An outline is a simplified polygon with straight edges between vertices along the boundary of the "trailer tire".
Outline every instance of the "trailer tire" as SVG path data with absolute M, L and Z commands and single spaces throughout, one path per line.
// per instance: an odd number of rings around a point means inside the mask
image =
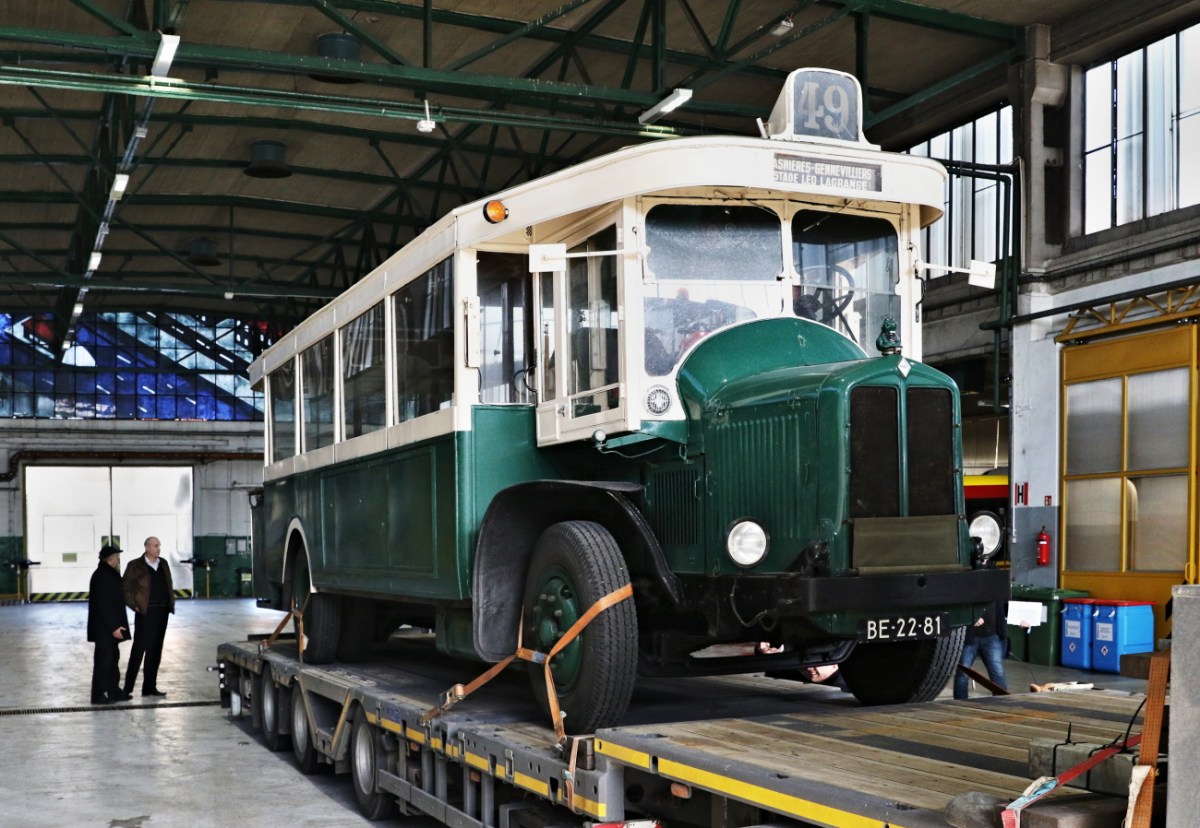
M 397 810 L 396 800 L 393 795 L 377 787 L 377 773 L 381 766 L 386 770 L 392 770 L 392 763 L 384 746 L 381 732 L 360 714 L 353 724 L 349 751 L 351 778 L 355 796 L 362 815 L 369 821 L 378 821 L 395 815 Z
M 263 681 L 261 675 L 252 675 L 250 681 L 250 703 L 251 729 L 257 731 L 262 729 L 262 710 L 259 700 L 262 693 Z
M 840 669 L 850 691 L 862 703 L 868 705 L 897 704 L 931 701 L 938 696 L 953 676 L 961 656 L 965 635 L 965 627 L 955 627 L 949 635 L 940 638 L 905 642 L 859 644 L 842 664 Z
M 537 541 L 526 580 L 524 604 L 524 640 L 527 646 L 547 653 L 559 637 L 598 600 L 629 583 L 628 569 L 619 548 L 611 533 L 597 522 L 571 521 L 551 525 Z M 554 662 L 554 681 L 567 732 L 583 735 L 618 723 L 628 707 L 636 677 L 637 657 L 637 618 L 632 598 L 612 605 L 597 615 L 577 638 L 560 652 Z M 550 712 L 543 665 L 529 664 L 529 674 L 534 693 L 545 711 Z
M 303 661 L 312 664 L 325 664 L 333 661 L 337 653 L 341 620 L 341 602 L 338 596 L 322 592 L 312 592 L 311 577 L 306 552 L 301 548 L 294 556 L 292 566 L 292 593 L 296 608 L 302 610 L 304 631 L 307 641 L 302 651 Z M 300 637 L 300 620 L 293 618 L 293 624 L 299 647 Z
M 259 688 L 255 696 L 255 702 L 259 709 L 258 719 L 261 723 L 262 740 L 267 749 L 273 752 L 279 752 L 287 747 L 288 737 L 282 728 L 281 713 L 281 697 L 284 692 L 272 679 L 268 671 L 264 669 L 264 674 L 259 680 Z
M 315 747 L 314 736 L 311 732 L 299 682 L 293 682 L 291 690 L 291 729 L 293 753 L 301 773 L 309 775 L 316 773 L 319 769 L 319 755 Z

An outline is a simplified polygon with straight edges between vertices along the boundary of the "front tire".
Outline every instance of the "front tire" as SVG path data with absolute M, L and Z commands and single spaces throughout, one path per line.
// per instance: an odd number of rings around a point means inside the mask
M 527 646 L 547 654 L 561 636 L 599 599 L 629 583 L 629 572 L 614 538 L 604 527 L 594 522 L 572 521 L 553 525 L 543 533 L 536 544 L 526 581 L 524 604 L 524 641 Z M 637 652 L 637 620 L 633 601 L 627 598 L 599 613 L 585 629 L 557 655 L 552 663 L 555 690 L 562 711 L 567 714 L 563 724 L 570 734 L 585 734 L 618 723 L 629 705 L 636 676 Z M 543 665 L 530 664 L 528 669 L 534 694 L 546 712 L 550 712 Z
M 965 635 L 965 627 L 955 627 L 947 637 L 905 642 L 858 644 L 840 668 L 850 692 L 862 703 L 868 705 L 898 704 L 931 701 L 941 693 L 953 676 L 961 656 Z
M 313 592 L 307 554 L 300 549 L 292 561 L 292 594 L 295 606 L 303 615 L 303 631 L 307 641 L 301 641 L 300 619 L 293 618 L 293 626 L 303 660 L 311 664 L 325 664 L 333 661 L 337 653 L 341 622 L 341 602 L 338 596 L 322 592 Z

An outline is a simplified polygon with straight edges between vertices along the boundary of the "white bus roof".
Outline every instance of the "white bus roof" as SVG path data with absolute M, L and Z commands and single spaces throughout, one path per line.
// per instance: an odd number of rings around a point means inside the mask
M 657 141 L 625 148 L 517 186 L 454 209 L 328 305 L 319 310 L 263 354 L 249 368 L 249 380 L 256 387 L 267 373 L 358 315 L 402 285 L 457 250 L 510 236 L 520 229 L 630 197 L 705 187 L 729 188 L 728 196 L 735 199 L 745 190 L 761 198 L 765 190 L 781 196 L 811 196 L 867 202 L 887 202 L 919 205 L 922 227 L 937 219 L 942 213 L 946 172 L 938 162 L 922 157 L 882 152 L 863 144 L 725 136 L 704 136 Z M 491 225 L 483 217 L 482 205 L 497 198 L 509 208 L 509 218 Z

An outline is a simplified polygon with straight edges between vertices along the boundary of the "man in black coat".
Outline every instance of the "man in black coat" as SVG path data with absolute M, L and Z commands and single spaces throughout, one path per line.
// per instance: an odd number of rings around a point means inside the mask
M 91 704 L 108 704 L 129 699 L 130 695 L 121 691 L 119 663 L 119 643 L 129 639 L 129 634 L 120 567 L 120 549 L 107 545 L 99 551 L 99 564 L 90 581 L 88 615 L 87 640 L 95 643 L 91 693 Z

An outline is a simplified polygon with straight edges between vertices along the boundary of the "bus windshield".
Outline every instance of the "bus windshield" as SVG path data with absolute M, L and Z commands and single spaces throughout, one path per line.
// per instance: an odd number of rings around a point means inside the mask
M 748 319 L 779 315 L 781 308 L 779 281 L 784 271 L 780 217 L 771 210 L 753 206 L 665 204 L 652 208 L 646 216 L 646 233 L 649 252 L 646 265 L 656 280 L 645 286 L 645 369 L 651 377 L 668 374 L 692 345 L 711 332 Z
M 770 209 L 758 206 L 661 204 L 652 208 L 646 216 L 647 270 L 654 280 L 644 286 L 645 342 L 645 372 L 651 376 L 667 376 L 695 343 L 714 331 L 747 320 L 790 313 L 831 327 L 865 348 L 871 343 L 885 317 L 899 320 L 898 271 L 898 239 L 895 226 L 886 218 L 802 208 L 792 217 L 790 261 L 784 263 L 780 217 Z M 782 281 L 791 282 L 791 302 L 785 302 Z
M 890 221 L 875 217 L 802 209 L 792 219 L 792 258 L 798 279 L 793 288 L 793 310 L 797 316 L 820 322 L 842 332 L 865 349 L 879 330 L 884 316 L 899 320 L 899 297 L 896 293 L 898 273 L 898 247 L 896 230 Z

